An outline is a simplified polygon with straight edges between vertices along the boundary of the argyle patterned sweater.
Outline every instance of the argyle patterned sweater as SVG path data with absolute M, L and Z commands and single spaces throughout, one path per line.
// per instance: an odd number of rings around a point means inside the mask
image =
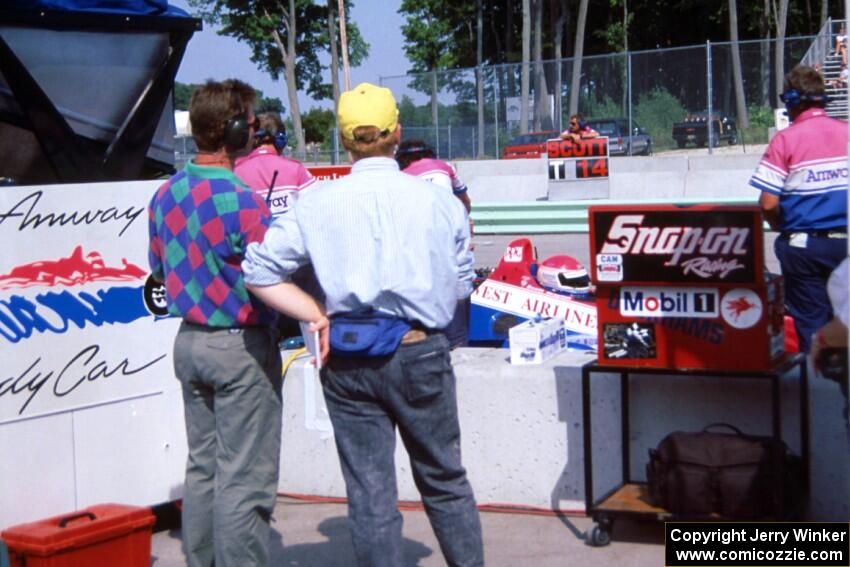
M 231 171 L 224 168 L 199 166 L 190 161 L 181 172 L 177 173 L 158 189 L 149 204 L 149 260 L 153 277 L 165 283 L 169 313 L 194 324 L 222 328 L 272 324 L 276 315 L 246 290 L 240 265 L 248 243 L 261 241 L 269 225 L 270 215 L 267 206 L 259 196 L 244 185 Z

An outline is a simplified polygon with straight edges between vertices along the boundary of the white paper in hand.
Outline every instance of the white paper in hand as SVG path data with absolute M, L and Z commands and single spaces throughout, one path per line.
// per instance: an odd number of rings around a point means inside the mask
M 309 323 L 299 322 L 301 333 L 308 352 L 313 356 L 314 364 L 317 370 L 321 368 L 320 347 L 319 332 L 315 331 L 311 332 L 309 329 Z

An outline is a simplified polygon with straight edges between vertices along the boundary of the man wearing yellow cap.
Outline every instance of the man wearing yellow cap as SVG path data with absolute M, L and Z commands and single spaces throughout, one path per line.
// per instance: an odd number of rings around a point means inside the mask
M 364 83 L 341 95 L 338 111 L 342 142 L 354 162 L 350 175 L 303 193 L 291 214 L 283 216 L 269 229 L 262 244 L 249 246 L 243 266 L 246 282 L 255 295 L 274 307 L 281 307 L 285 296 L 277 291 L 301 265 L 311 262 L 326 296 L 326 307 L 331 320 L 329 360 L 320 373 L 347 489 L 353 542 L 359 565 L 402 565 L 401 515 L 398 511 L 394 456 L 397 426 L 410 457 L 413 476 L 448 565 L 483 565 L 481 529 L 473 492 L 461 462 L 455 381 L 444 329 L 451 319 L 458 299 L 468 288 L 473 277 L 469 229 L 463 205 L 449 192 L 437 191 L 426 181 L 400 172 L 393 156 L 401 135 L 397 106 L 391 90 Z

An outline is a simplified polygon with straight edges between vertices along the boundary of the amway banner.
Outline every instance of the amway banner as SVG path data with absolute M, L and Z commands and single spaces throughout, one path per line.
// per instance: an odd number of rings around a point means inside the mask
M 178 321 L 164 316 L 164 290 L 150 281 L 147 257 L 147 203 L 159 182 L 124 183 L 4 188 L 0 195 L 0 235 L 4 244 L 4 254 L 0 258 L 0 351 L 4 365 L 0 371 L 0 424 L 153 394 L 174 381 L 170 355 Z

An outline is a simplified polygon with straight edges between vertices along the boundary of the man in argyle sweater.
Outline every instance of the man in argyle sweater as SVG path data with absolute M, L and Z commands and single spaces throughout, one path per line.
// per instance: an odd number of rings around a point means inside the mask
M 282 396 L 281 359 L 274 322 L 277 315 L 247 292 L 240 264 L 248 244 L 261 241 L 269 224 L 270 213 L 263 199 L 244 185 L 232 172 L 233 158 L 250 144 L 254 126 L 254 90 L 242 81 L 230 80 L 220 83 L 211 81 L 194 91 L 190 106 L 190 123 L 200 153 L 157 191 L 149 204 L 150 262 L 153 277 L 165 283 L 169 314 L 183 319 L 174 344 L 174 373 L 182 383 L 189 454 L 183 503 L 183 548 L 189 566 L 268 565 L 269 523 L 276 497 L 280 451 Z M 282 310 L 296 319 L 313 322 L 313 328 L 325 334 L 328 325 L 322 307 L 292 284 L 282 284 L 285 300 Z

